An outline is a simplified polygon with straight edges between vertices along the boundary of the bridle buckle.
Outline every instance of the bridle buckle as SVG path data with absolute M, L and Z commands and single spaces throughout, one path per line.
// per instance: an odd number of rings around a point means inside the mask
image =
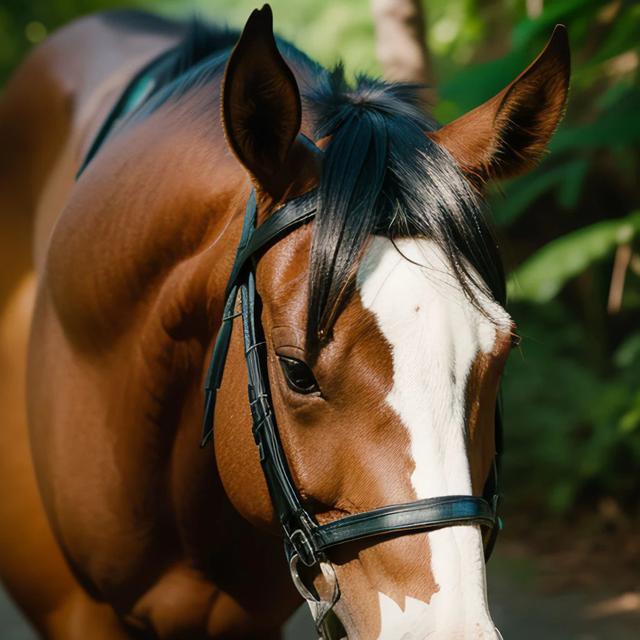
M 301 529 L 295 529 L 289 536 L 289 542 L 295 554 L 304 565 L 308 567 L 314 567 L 319 561 L 315 549 L 310 539 L 308 534 Z

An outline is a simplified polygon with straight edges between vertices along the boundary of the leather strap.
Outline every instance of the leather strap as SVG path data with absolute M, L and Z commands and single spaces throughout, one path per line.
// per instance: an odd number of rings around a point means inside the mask
M 242 306 L 243 332 L 248 378 L 248 388 L 249 402 L 253 420 L 253 434 L 259 453 L 260 460 L 275 510 L 286 533 L 293 530 L 304 516 L 304 510 L 301 504 L 298 493 L 291 479 L 290 471 L 278 436 L 274 413 L 271 406 L 266 365 L 266 345 L 257 325 L 255 277 L 252 271 L 248 271 L 246 282 L 240 286 Z M 308 526 L 313 526 L 311 519 L 307 518 Z
M 256 228 L 257 205 L 254 190 L 251 190 L 246 206 L 242 232 L 235 259 L 225 293 L 225 304 L 222 323 L 217 336 L 205 383 L 205 403 L 201 442 L 201 447 L 206 446 L 212 437 L 216 395 L 221 385 L 231 336 L 238 291 L 238 284 L 245 269 L 251 260 L 255 260 L 262 251 L 295 228 L 311 220 L 315 215 L 317 208 L 315 190 L 291 200 L 269 216 L 263 224 Z
M 465 495 L 454 495 L 418 500 L 411 503 L 387 506 L 359 514 L 348 516 L 328 524 L 318 526 L 313 532 L 317 547 L 321 550 L 356 540 L 388 533 L 428 530 L 472 522 L 489 528 L 493 527 L 495 518 L 491 505 L 483 498 Z
M 260 253 L 266 248 L 298 227 L 314 218 L 317 210 L 315 190 L 289 201 L 282 207 L 273 213 L 245 239 L 244 232 L 237 252 L 235 261 L 227 287 L 225 298 L 228 298 L 232 288 L 237 282 L 242 270 L 251 258 L 258 258 Z M 252 190 L 247 207 L 252 203 L 255 211 L 255 194 Z

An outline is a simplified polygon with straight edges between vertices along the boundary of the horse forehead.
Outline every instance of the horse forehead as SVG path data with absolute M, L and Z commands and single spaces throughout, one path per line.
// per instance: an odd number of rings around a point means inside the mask
M 384 237 L 375 236 L 361 262 L 357 277 L 357 286 L 363 306 L 374 313 L 393 349 L 399 352 L 399 343 L 410 339 L 414 341 L 410 354 L 424 361 L 429 357 L 428 366 L 433 366 L 435 357 L 437 365 L 443 366 L 447 362 L 452 368 L 460 365 L 468 358 L 461 358 L 464 352 L 472 359 L 480 353 L 491 354 L 495 348 L 499 334 L 510 333 L 511 320 L 507 312 L 478 285 L 475 290 L 480 309 L 470 301 L 443 252 L 433 240 L 408 238 L 394 241 Z

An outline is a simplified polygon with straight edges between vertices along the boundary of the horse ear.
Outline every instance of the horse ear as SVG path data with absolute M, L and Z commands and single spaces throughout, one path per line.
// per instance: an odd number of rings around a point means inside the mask
M 273 32 L 273 18 L 270 6 L 265 4 L 262 9 L 253 11 L 249 18 L 228 62 L 224 76 L 222 109 L 224 128 L 228 143 L 235 154 L 248 171 L 257 187 L 262 189 L 278 198 L 287 187 L 286 168 L 288 157 L 301 127 L 301 102 L 297 84 L 293 74 L 278 51 Z
M 481 183 L 489 179 L 511 177 L 532 168 L 540 158 L 564 113 L 568 92 L 570 72 L 570 53 L 567 32 L 565 26 L 557 25 L 547 45 L 539 55 L 518 77 L 499 93 L 480 106 L 429 135 L 436 142 L 448 150 L 472 181 Z

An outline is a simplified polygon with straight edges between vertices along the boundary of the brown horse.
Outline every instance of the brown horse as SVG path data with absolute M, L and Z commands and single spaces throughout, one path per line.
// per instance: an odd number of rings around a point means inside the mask
M 504 308 L 504 279 L 495 244 L 480 212 L 481 191 L 488 180 L 517 174 L 536 163 L 562 115 L 567 95 L 569 60 L 566 32 L 559 27 L 543 52 L 520 76 L 484 105 L 440 128 L 419 107 L 416 88 L 362 78 L 351 88 L 338 71 L 328 72 L 286 43 L 273 40 L 270 9 L 253 13 L 236 47 L 237 34 L 198 24 L 189 27 L 131 11 L 84 18 L 59 31 L 30 55 L 10 81 L 0 103 L 2 254 L 10 259 L 1 282 L 0 389 L 3 420 L 0 430 L 0 569 L 6 587 L 45 638 L 73 640 L 80 638 L 272 638 L 300 601 L 282 556 L 281 533 L 252 437 L 241 331 L 234 330 L 215 410 L 214 448 L 198 448 L 207 363 L 222 319 L 225 289 L 240 236 L 245 202 L 255 188 L 258 222 L 268 221 L 280 204 L 317 187 L 317 217 L 273 243 L 257 261 L 256 282 L 261 302 L 271 396 L 290 473 L 307 511 L 321 524 L 388 505 L 456 494 L 481 496 L 496 450 L 494 422 L 499 380 L 512 341 L 512 323 Z M 335 611 L 349 639 L 497 638 L 486 601 L 482 535 L 477 523 L 377 537 L 331 549 L 326 557 L 341 589 Z M 76 180 L 76 174 L 104 120 L 126 87 L 142 90 L 145 79 L 152 87 L 122 110 Z M 323 576 L 316 568 L 304 580 L 325 599 Z

